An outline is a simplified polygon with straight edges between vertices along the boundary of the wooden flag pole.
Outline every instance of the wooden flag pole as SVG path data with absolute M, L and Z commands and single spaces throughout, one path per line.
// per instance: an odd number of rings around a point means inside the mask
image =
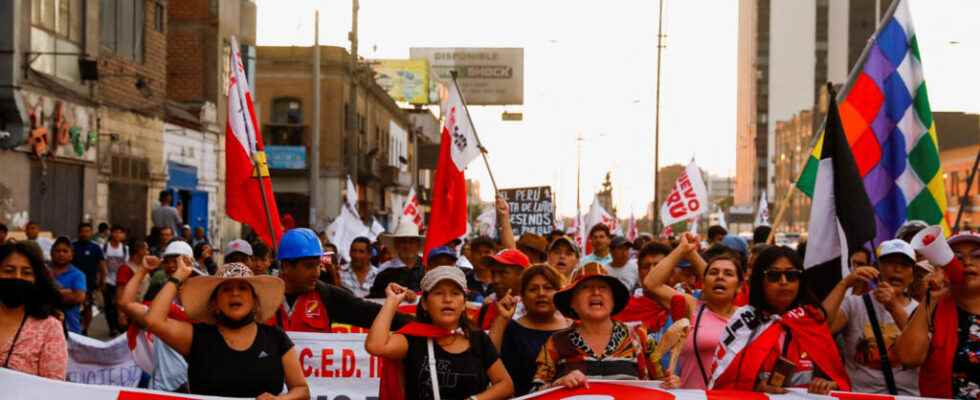
M 788 205 L 791 201 L 795 194 L 795 193 L 800 190 L 796 188 L 794 184 L 789 193 L 782 201 L 778 210 L 776 217 L 773 221 L 770 232 L 767 238 L 766 243 L 771 245 L 774 244 L 776 229 L 780 223 L 781 223 Z

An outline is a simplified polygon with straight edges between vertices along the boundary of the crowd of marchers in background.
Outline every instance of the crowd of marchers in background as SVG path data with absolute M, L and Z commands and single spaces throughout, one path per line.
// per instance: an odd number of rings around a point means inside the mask
M 152 214 L 152 234 L 136 239 L 125 226 L 83 223 L 69 236 L 41 237 L 44 227 L 32 222 L 23 227 L 25 240 L 9 239 L 7 226 L 0 226 L 0 366 L 53 379 L 66 379 L 68 331 L 85 335 L 93 324 L 93 309 L 103 314 L 110 335 L 129 333 L 135 361 L 144 371 L 139 387 L 172 392 L 268 399 L 305 399 L 311 397 L 295 348 L 286 332 L 331 332 L 336 323 L 366 329 L 366 351 L 386 359 L 380 391 L 383 398 L 414 399 L 450 398 L 486 400 L 515 397 L 553 386 L 576 388 L 596 379 L 657 380 L 664 388 L 729 389 L 781 394 L 796 386 L 818 394 L 840 391 L 965 399 L 980 399 L 980 234 L 959 232 L 946 241 L 959 268 L 954 271 L 929 259 L 910 244 L 926 224 L 907 222 L 893 239 L 846 255 L 849 272 L 825 277 L 803 267 L 806 241 L 793 248 L 769 244 L 770 228 L 758 226 L 751 242 L 714 225 L 701 237 L 688 232 L 669 238 L 642 234 L 631 242 L 600 223 L 587 231 L 588 254 L 566 233 L 512 235 L 506 203 L 497 199 L 503 222 L 498 239 L 482 236 L 456 240 L 422 253 L 424 236 L 413 222 L 402 221 L 376 241 L 361 236 L 350 243 L 345 260 L 323 234 L 306 228 L 289 229 L 273 248 L 257 240 L 236 239 L 217 249 L 202 229 L 192 230 L 182 222 L 170 196 L 163 192 Z

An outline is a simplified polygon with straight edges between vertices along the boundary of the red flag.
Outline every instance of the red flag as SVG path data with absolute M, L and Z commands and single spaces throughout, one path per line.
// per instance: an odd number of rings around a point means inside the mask
M 427 255 L 431 249 L 445 244 L 464 235 L 467 230 L 467 206 L 464 170 L 468 163 L 481 154 L 472 124 L 465 110 L 465 106 L 456 86 L 452 85 L 449 91 L 445 121 L 441 135 L 440 153 L 435 174 L 432 192 L 432 204 L 429 227 L 426 233 L 423 255 Z
M 280 222 L 278 210 L 272 190 L 262 137 L 256 119 L 252 97 L 241 60 L 237 40 L 232 36 L 230 62 L 232 72 L 229 78 L 225 148 L 226 166 L 226 211 L 228 216 L 235 220 L 249 225 L 266 244 L 274 248 L 276 239 L 282 235 L 282 226 Z M 263 207 L 262 192 L 264 187 L 267 210 Z M 271 227 L 269 220 L 266 213 L 271 217 Z

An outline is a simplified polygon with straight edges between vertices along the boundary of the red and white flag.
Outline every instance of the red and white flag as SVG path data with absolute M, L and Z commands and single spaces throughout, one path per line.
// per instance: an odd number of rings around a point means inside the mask
M 660 216 L 663 225 L 668 226 L 678 222 L 690 219 L 705 212 L 709 208 L 707 191 L 699 169 L 696 164 L 692 161 L 681 174 L 676 181 L 672 190 L 661 207 Z
M 401 220 L 411 220 L 417 225 L 420 231 L 423 229 L 423 218 L 415 190 L 413 186 L 406 198 L 402 213 Z
M 631 213 L 630 217 L 628 221 L 628 226 L 627 230 L 626 235 L 627 240 L 631 242 L 635 241 L 639 234 L 636 220 L 634 214 Z
M 225 146 L 226 170 L 226 213 L 232 219 L 249 225 L 264 242 L 275 249 L 277 238 L 281 237 L 283 230 L 271 185 L 262 136 L 259 130 L 253 104 L 253 100 L 242 63 L 236 38 L 232 36 L 231 43 L 229 89 L 228 97 Z M 262 197 L 263 189 L 265 194 L 265 205 L 269 208 L 264 210 Z
M 426 233 L 423 255 L 428 254 L 431 249 L 441 246 L 465 234 L 467 230 L 467 206 L 465 177 L 464 172 L 467 165 L 481 154 L 473 125 L 466 111 L 464 103 L 456 85 L 450 85 L 446 104 L 445 119 L 441 135 L 440 151 L 432 192 L 432 205 L 429 228 Z

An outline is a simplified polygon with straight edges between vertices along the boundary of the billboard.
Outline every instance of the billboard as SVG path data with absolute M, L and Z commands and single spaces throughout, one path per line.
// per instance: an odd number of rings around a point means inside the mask
M 376 74 L 375 80 L 394 100 L 414 104 L 429 104 L 429 65 L 426 59 L 393 59 L 391 60 L 376 60 L 369 62 Z
M 410 48 L 411 59 L 427 59 L 432 73 L 431 80 L 445 84 L 451 82 L 450 70 L 457 70 L 459 86 L 468 105 L 523 105 L 523 72 L 524 52 L 523 48 Z

